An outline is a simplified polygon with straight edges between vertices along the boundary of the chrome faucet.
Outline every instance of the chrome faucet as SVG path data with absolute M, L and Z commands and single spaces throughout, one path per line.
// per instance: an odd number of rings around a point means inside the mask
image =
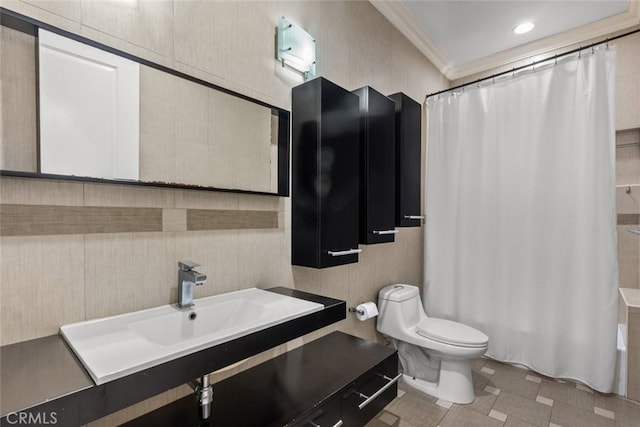
M 179 261 L 178 296 L 179 300 L 178 304 L 179 308 L 183 309 L 190 308 L 194 305 L 193 300 L 194 286 L 199 286 L 204 284 L 207 280 L 207 276 L 192 269 L 200 265 L 189 261 Z

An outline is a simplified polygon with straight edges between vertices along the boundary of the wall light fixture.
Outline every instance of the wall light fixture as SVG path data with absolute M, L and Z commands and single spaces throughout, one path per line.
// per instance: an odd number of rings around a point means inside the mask
M 286 65 L 302 73 L 305 79 L 315 76 L 316 68 L 316 40 L 302 28 L 283 17 L 279 17 L 277 31 L 276 59 L 281 62 L 283 67 Z

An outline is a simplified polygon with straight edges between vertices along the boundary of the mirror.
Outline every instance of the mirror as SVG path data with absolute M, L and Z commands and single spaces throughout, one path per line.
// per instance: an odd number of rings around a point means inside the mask
M 0 142 L 0 168 L 2 175 L 108 182 L 204 189 L 288 196 L 289 178 L 289 112 L 262 102 L 58 29 L 1 8 L 0 42 L 2 46 L 0 62 L 3 129 Z M 58 168 L 50 168 L 46 155 L 49 142 L 44 119 L 56 104 L 42 98 L 43 71 L 38 69 L 37 57 L 42 30 L 50 32 L 135 62 L 139 73 L 139 122 L 135 132 L 138 146 L 135 150 L 138 156 L 136 181 L 123 181 L 95 171 L 98 167 L 90 168 L 90 172 L 59 172 Z M 97 147 L 104 143 L 86 130 L 75 134 L 94 139 L 86 143 Z M 122 144 L 121 138 L 114 137 L 118 144 Z M 78 153 L 76 146 L 68 151 Z

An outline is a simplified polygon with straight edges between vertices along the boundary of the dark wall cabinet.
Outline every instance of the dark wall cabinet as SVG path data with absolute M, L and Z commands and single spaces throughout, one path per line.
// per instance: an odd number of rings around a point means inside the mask
M 323 78 L 317 78 L 292 89 L 292 264 L 317 268 L 322 268 L 358 262 L 359 198 L 359 157 L 358 96 Z
M 367 244 L 394 242 L 395 227 L 396 166 L 395 101 L 367 86 L 353 91 L 359 98 L 360 126 L 360 228 L 359 233 L 360 243 Z
M 395 101 L 396 121 L 396 163 L 397 167 L 395 225 L 402 227 L 420 226 L 423 218 L 421 212 L 421 105 L 403 93 L 396 93 L 388 97 Z

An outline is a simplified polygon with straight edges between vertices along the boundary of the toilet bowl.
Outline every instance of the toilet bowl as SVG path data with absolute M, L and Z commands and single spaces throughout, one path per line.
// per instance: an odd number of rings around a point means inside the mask
M 379 315 L 377 319 L 377 331 L 391 338 L 397 349 L 404 371 L 403 378 L 408 385 L 434 397 L 455 403 L 464 404 L 473 402 L 475 397 L 469 360 L 482 356 L 488 348 L 488 337 L 483 333 L 469 326 L 449 320 L 428 317 L 424 311 L 417 286 L 403 284 L 393 284 L 380 289 L 378 296 Z

